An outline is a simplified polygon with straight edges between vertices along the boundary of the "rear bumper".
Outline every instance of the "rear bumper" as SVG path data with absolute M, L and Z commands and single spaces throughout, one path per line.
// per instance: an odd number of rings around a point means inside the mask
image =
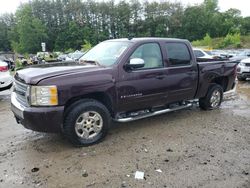
M 63 116 L 64 108 L 63 106 L 55 107 L 28 107 L 24 106 L 17 101 L 16 98 L 14 91 L 11 96 L 11 109 L 18 123 L 22 124 L 25 128 L 40 132 L 47 132 L 56 133 L 61 132 L 62 125 L 63 121 Z

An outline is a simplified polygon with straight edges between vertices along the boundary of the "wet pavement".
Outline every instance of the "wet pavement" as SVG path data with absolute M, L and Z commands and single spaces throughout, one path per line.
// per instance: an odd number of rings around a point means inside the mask
M 104 141 L 98 145 L 82 148 L 75 148 L 64 139 L 61 135 L 37 133 L 26 129 L 16 123 L 10 110 L 10 91 L 0 92 L 0 187 L 66 187 L 187 187 L 216 187 L 220 188 L 241 187 L 250 188 L 250 81 L 238 83 L 236 91 L 227 94 L 221 108 L 213 111 L 202 111 L 197 107 L 129 123 L 121 124 L 115 124 Z M 136 180 L 133 174 L 137 171 L 144 171 L 144 180 Z

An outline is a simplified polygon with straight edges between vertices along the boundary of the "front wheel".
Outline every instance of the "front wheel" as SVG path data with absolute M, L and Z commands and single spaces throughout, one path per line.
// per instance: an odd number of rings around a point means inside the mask
M 209 88 L 206 96 L 202 98 L 199 99 L 199 105 L 201 109 L 206 110 L 212 110 L 218 108 L 221 104 L 223 97 L 223 90 L 221 86 L 217 84 L 214 84 Z
M 101 103 L 95 100 L 89 99 L 85 99 L 74 104 L 67 110 L 66 115 L 64 122 L 63 133 L 74 145 L 79 146 L 86 146 L 94 144 L 100 142 L 106 135 L 111 121 L 110 114 L 106 107 Z

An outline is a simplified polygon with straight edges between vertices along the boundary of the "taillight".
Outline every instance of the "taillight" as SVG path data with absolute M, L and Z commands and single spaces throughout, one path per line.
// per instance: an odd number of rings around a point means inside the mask
M 8 66 L 0 66 L 0 72 L 4 72 L 8 71 Z

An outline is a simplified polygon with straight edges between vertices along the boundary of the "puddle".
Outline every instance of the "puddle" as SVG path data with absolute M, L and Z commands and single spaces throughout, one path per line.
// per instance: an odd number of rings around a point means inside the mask
M 249 81 L 239 83 L 237 86 L 237 92 L 240 96 L 242 98 L 245 100 L 246 100 L 250 101 L 250 80 L 247 80 Z
M 225 94 L 225 100 L 222 104 L 222 108 L 225 109 L 233 109 L 234 114 L 244 117 L 249 117 L 250 113 L 250 81 L 245 81 L 247 82 L 238 82 L 237 86 L 234 91 L 230 91 L 230 92 Z

